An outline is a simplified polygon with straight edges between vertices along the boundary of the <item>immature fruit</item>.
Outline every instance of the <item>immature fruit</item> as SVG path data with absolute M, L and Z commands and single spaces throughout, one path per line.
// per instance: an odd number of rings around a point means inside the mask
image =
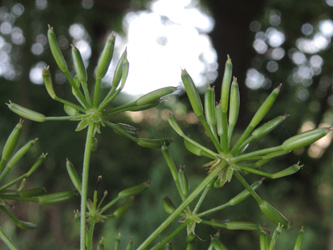
M 20 120 L 19 122 L 12 131 L 7 140 L 3 148 L 2 155 L 2 161 L 7 161 L 8 159 L 12 154 L 17 144 L 18 140 L 20 136 L 23 125 L 23 120 Z
M 57 42 L 56 36 L 52 27 L 49 25 L 48 33 L 47 34 L 50 48 L 53 56 L 57 64 L 61 71 L 66 72 L 68 71 L 68 68 L 66 62 L 60 49 Z
M 124 198 L 137 195 L 141 193 L 147 189 L 150 186 L 151 182 L 149 181 L 147 181 L 143 183 L 136 186 L 131 187 L 124 190 L 118 193 L 118 197 L 123 198 Z
M 10 100 L 8 105 L 7 103 L 8 108 L 15 113 L 24 118 L 34 121 L 39 122 L 43 122 L 46 120 L 44 115 L 35 111 L 28 109 L 17 104 L 13 103 Z
M 74 66 L 75 71 L 77 75 L 78 79 L 82 84 L 82 82 L 86 83 L 87 81 L 87 72 L 85 67 L 80 53 L 78 49 L 73 45 L 71 45 L 72 47 L 72 55 Z
M 191 104 L 192 108 L 194 112 L 198 117 L 203 115 L 203 108 L 199 94 L 196 88 L 192 79 L 185 69 L 181 71 L 181 76 L 187 95 L 189 100 Z
M 42 73 L 43 79 L 46 89 L 48 93 L 52 99 L 56 99 L 57 97 L 54 90 L 53 85 L 51 74 L 48 66 L 46 69 L 44 67 Z
M 96 78 L 98 79 L 102 79 L 105 75 L 109 67 L 112 57 L 114 48 L 115 38 L 115 34 L 113 33 L 112 32 L 108 39 L 100 56 L 97 67 L 96 72 Z

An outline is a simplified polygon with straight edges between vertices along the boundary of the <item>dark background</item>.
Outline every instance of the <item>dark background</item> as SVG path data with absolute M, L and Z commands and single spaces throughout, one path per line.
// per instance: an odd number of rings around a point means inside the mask
M 241 109 L 236 133 L 245 128 L 255 111 L 274 86 L 282 82 L 283 86 L 280 96 L 266 119 L 286 113 L 291 115 L 284 124 L 263 141 L 258 142 L 255 147 L 265 147 L 279 144 L 286 138 L 297 133 L 305 122 L 312 122 L 316 126 L 322 123 L 331 124 L 333 119 L 332 73 L 333 68 L 331 36 L 326 37 L 329 45 L 315 53 L 303 52 L 297 45 L 301 39 L 312 39 L 319 31 L 320 22 L 333 16 L 333 1 L 308 1 L 243 0 L 231 1 L 203 0 L 195 3 L 214 18 L 215 25 L 210 37 L 218 56 L 219 74 L 214 84 L 218 94 L 220 86 L 224 62 L 227 54 L 231 56 L 233 63 L 233 73 L 240 83 Z M 0 146 L 4 143 L 7 136 L 19 118 L 8 110 L 5 104 L 9 100 L 51 116 L 63 114 L 62 106 L 50 99 L 42 85 L 32 84 L 28 78 L 31 67 L 40 61 L 47 62 L 53 68 L 57 68 L 46 44 L 42 55 L 33 55 L 31 47 L 39 34 L 47 34 L 47 23 L 56 27 L 56 32 L 70 39 L 67 28 L 74 23 L 81 23 L 89 34 L 92 53 L 87 74 L 92 75 L 96 63 L 107 33 L 111 30 L 126 35 L 122 25 L 123 16 L 130 11 L 149 11 L 150 1 L 109 1 L 105 0 L 87 1 L 7 1 L 1 1 L 1 24 L 8 21 L 23 32 L 24 42 L 18 44 L 13 42 L 12 34 L 1 34 L 2 39 L 11 47 L 1 47 L 1 56 L 9 56 L 14 70 L 12 74 L 1 74 L 0 79 Z M 134 246 L 138 245 L 167 216 L 162 212 L 161 201 L 165 194 L 179 202 L 169 174 L 159 151 L 141 148 L 130 141 L 122 138 L 107 129 L 102 129 L 102 136 L 96 136 L 99 141 L 98 150 L 92 156 L 90 180 L 92 192 L 99 174 L 104 178 L 98 189 L 100 196 L 107 188 L 110 200 L 121 189 L 138 184 L 146 180 L 152 180 L 152 186 L 147 192 L 135 199 L 135 206 L 121 221 L 108 220 L 104 225 L 97 225 L 96 242 L 103 235 L 108 245 L 112 245 L 117 233 L 122 232 L 123 247 L 131 234 L 134 238 Z M 322 157 L 311 157 L 306 149 L 277 159 L 266 171 L 281 169 L 300 161 L 306 166 L 296 175 L 275 181 L 266 180 L 258 192 L 286 215 L 293 223 L 293 230 L 282 232 L 277 249 L 291 249 L 301 226 L 305 228 L 304 249 L 333 249 L 333 222 L 332 217 L 333 175 L 331 146 L 319 148 Z M 39 138 L 38 147 L 27 158 L 22 169 L 42 152 L 49 152 L 49 156 L 41 169 L 29 179 L 28 187 L 43 186 L 50 192 L 54 192 L 73 189 L 65 169 L 65 160 L 67 156 L 79 170 L 81 168 L 85 132 L 74 132 L 76 124 L 68 122 L 33 123 L 27 120 L 24 126 L 24 134 L 21 143 L 35 137 Z M 78 249 L 78 226 L 74 221 L 73 210 L 79 209 L 79 198 L 71 202 L 55 206 L 40 206 L 15 203 L 16 208 L 14 212 L 19 218 L 38 223 L 37 230 L 26 232 L 18 229 L 1 215 L 1 226 L 22 249 Z M 175 107 L 165 104 L 156 109 L 146 111 L 142 122 L 137 124 L 128 116 L 116 116 L 113 120 L 126 122 L 139 127 L 142 136 L 153 137 L 173 136 L 175 142 L 170 148 L 177 165 L 185 165 L 192 187 L 206 174 L 200 166 L 205 163 L 202 159 L 193 156 L 184 149 L 182 143 L 163 118 L 166 110 L 174 111 Z M 260 213 L 254 201 L 249 198 L 243 206 L 225 210 L 217 218 L 252 221 L 264 224 L 271 229 L 275 228 Z M 259 233 L 221 231 L 221 239 L 229 249 L 259 249 Z M 243 188 L 234 180 L 222 190 L 212 192 L 205 202 L 204 207 L 208 208 L 222 203 Z M 268 31 L 272 27 L 284 34 L 285 42 L 280 46 L 285 52 L 284 57 L 278 60 L 271 57 L 273 49 L 268 40 Z M 266 77 L 265 83 L 257 90 L 249 89 L 244 83 L 249 68 L 255 69 Z M 198 249 L 206 249 L 209 242 L 209 235 L 217 232 L 201 225 L 196 229 L 201 240 Z M 180 125 L 194 138 L 204 143 L 205 137 L 201 127 L 184 123 Z M 56 91 L 63 99 L 72 99 L 69 84 L 57 84 Z M 267 44 L 267 52 L 259 54 L 253 47 L 254 41 L 259 37 Z M 324 59 L 320 69 L 311 68 L 310 60 L 315 54 Z M 174 241 L 175 249 L 184 249 L 185 234 L 180 234 Z M 189 104 L 183 94 L 176 96 L 185 112 L 190 112 Z M 300 66 L 306 66 L 312 73 L 307 78 L 297 77 Z M 292 55 L 300 51 L 306 58 L 302 65 L 296 64 Z M 25 10 L 19 15 L 13 15 L 13 8 L 19 3 Z M 275 72 L 269 68 L 272 64 L 279 67 Z M 248 180 L 253 181 L 258 177 L 248 176 Z M 306 30 L 305 27 L 312 27 L 313 31 Z M 65 57 L 70 54 L 68 47 Z

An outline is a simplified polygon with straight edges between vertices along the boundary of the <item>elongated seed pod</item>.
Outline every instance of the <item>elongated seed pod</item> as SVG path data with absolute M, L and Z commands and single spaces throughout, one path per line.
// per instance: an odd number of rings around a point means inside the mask
M 272 174 L 273 179 L 280 178 L 291 175 L 299 171 L 303 166 L 298 163 L 296 164 L 295 164 L 285 169 L 273 174 L 273 176 Z
M 97 249 L 98 250 L 104 250 L 104 237 L 102 237 L 98 244 Z
M 181 129 L 173 116 L 169 116 L 168 121 L 170 125 L 175 131 L 175 132 L 181 136 L 184 136 L 185 135 Z
M 271 204 L 264 200 L 261 200 L 259 204 L 259 206 L 261 210 L 267 217 L 269 219 L 274 223 L 277 225 L 279 224 L 284 226 L 284 228 L 288 229 L 289 227 L 289 223 L 286 217 L 280 213 L 277 209 L 272 206 Z
M 272 131 L 282 123 L 288 116 L 289 115 L 281 115 L 283 116 L 279 116 L 269 121 L 253 131 L 251 135 L 252 136 L 257 139 L 271 132 Z
M 319 129 L 315 129 L 308 131 L 302 133 L 294 136 L 284 141 L 282 145 L 282 148 L 287 151 L 291 151 L 308 145 L 311 144 L 316 141 L 328 134 L 331 130 L 331 128 L 317 128 Z
M 228 109 L 229 100 L 230 88 L 232 73 L 232 63 L 230 57 L 228 56 L 225 66 L 224 76 L 223 76 L 221 92 L 221 108 L 223 113 L 227 113 Z
M 85 84 L 87 81 L 87 72 L 84 64 L 79 50 L 73 45 L 71 45 L 72 49 L 72 57 L 75 71 L 77 75 L 79 81 L 82 83 L 84 82 Z
M 230 94 L 230 98 L 229 117 L 229 125 L 228 130 L 229 144 L 230 142 L 233 131 L 238 119 L 240 103 L 239 88 L 237 81 L 237 78 L 234 77 L 233 80 L 231 87 Z
M 249 125 L 249 126 L 254 128 L 255 127 L 259 124 L 268 112 L 274 103 L 279 93 L 282 86 L 282 84 L 281 84 L 276 88 L 274 89 L 257 111 L 251 121 Z
M 64 109 L 65 113 L 69 116 L 74 116 L 79 114 L 79 111 L 71 106 L 67 105 L 69 104 L 64 104 Z
M 37 227 L 35 224 L 28 222 L 22 221 L 18 219 L 8 210 L 3 206 L 1 204 L 0 208 L 8 217 L 9 218 L 20 228 L 25 230 L 29 230 L 34 229 Z
M 273 250 L 275 247 L 276 243 L 278 239 L 278 237 L 279 237 L 283 227 L 285 227 L 282 224 L 278 224 L 278 225 L 274 231 L 272 235 L 268 249 L 271 250 Z
M 35 198 L 38 198 L 38 203 L 41 205 L 51 205 L 61 203 L 69 200 L 75 197 L 75 193 L 71 191 L 63 191 L 65 192 L 61 192 L 49 194 L 37 197 Z
M 34 197 L 46 194 L 46 190 L 43 188 L 34 188 L 32 189 L 28 189 L 23 191 L 19 193 L 20 197 Z
M 133 202 L 133 197 L 131 197 L 127 199 L 119 208 L 115 210 L 113 214 L 115 218 L 120 218 L 122 216 L 128 211 L 131 206 Z
M 213 219 L 209 223 L 209 225 L 213 226 L 215 228 L 222 228 L 230 230 L 259 230 L 260 228 L 260 226 L 258 224 L 250 222 L 236 221 L 224 221 L 220 222 Z
M 220 138 L 221 138 L 223 133 L 222 122 L 222 115 L 221 104 L 217 104 L 215 108 L 216 120 L 217 132 Z
M 186 175 L 184 169 L 185 168 L 181 166 L 179 169 L 178 174 L 178 182 L 181 190 L 184 196 L 185 196 L 186 198 L 189 193 L 189 183 Z
M 18 140 L 20 136 L 23 125 L 23 120 L 20 120 L 19 122 L 14 128 L 7 139 L 2 151 L 2 156 L 1 161 L 7 161 L 12 154 L 17 144 Z
M 122 71 L 120 85 L 119 90 L 122 90 L 124 86 L 127 79 L 128 74 L 129 70 L 129 63 L 127 57 L 128 56 L 125 56 L 122 61 Z
M 261 231 L 259 241 L 260 239 L 260 250 L 269 250 L 269 246 L 271 238 L 272 237 L 263 231 Z
M 58 66 L 62 72 L 67 72 L 68 70 L 68 68 L 66 62 L 60 49 L 58 45 L 55 33 L 52 26 L 51 28 L 50 24 L 48 27 L 48 31 L 47 35 L 50 48 L 53 56 Z
M 213 159 L 217 158 L 216 157 L 215 153 L 204 147 L 200 144 L 194 142 L 196 141 L 191 141 L 188 139 L 184 138 L 184 144 L 187 150 L 192 153 L 198 156 L 204 156 Z
M 176 208 L 175 206 L 169 197 L 165 196 L 163 199 L 162 203 L 163 205 L 163 207 L 166 213 L 171 214 L 173 213 Z
M 120 82 L 122 75 L 122 65 L 124 58 L 127 58 L 127 49 L 125 49 L 120 58 L 118 62 L 115 70 L 114 73 L 112 81 L 112 86 L 113 88 L 117 88 Z
M 169 145 L 170 143 L 170 139 L 168 138 L 156 139 L 138 138 L 137 138 L 136 142 L 139 146 L 147 148 L 159 148 L 163 145 Z
M 11 168 L 23 157 L 32 146 L 36 143 L 38 139 L 37 138 L 35 139 L 30 141 L 20 148 L 12 157 L 8 162 L 6 166 L 6 168 L 10 169 Z
M 184 85 L 185 89 L 186 92 L 191 105 L 194 112 L 198 117 L 203 115 L 203 108 L 202 103 L 197 90 L 192 79 L 185 69 L 184 68 L 181 72 L 181 78 Z
M 66 168 L 69 176 L 72 182 L 72 183 L 78 192 L 81 194 L 81 182 L 78 174 L 73 164 L 67 158 L 66 161 Z
M 57 97 L 54 90 L 53 85 L 51 74 L 48 66 L 45 70 L 45 68 L 43 68 L 42 75 L 45 87 L 48 93 L 52 99 L 56 99 Z
M 103 50 L 99 58 L 96 71 L 96 78 L 98 79 L 102 79 L 105 75 L 109 67 L 112 57 L 114 49 L 115 39 L 115 33 L 112 32 L 108 39 L 107 40 Z
M 172 93 L 177 90 L 177 89 L 178 88 L 169 86 L 170 87 L 166 87 L 155 90 L 142 96 L 135 101 L 136 105 L 144 105 L 149 103 L 153 101 L 159 100 L 162 97 Z
M 245 190 L 241 192 L 237 195 L 228 201 L 228 204 L 232 206 L 239 204 L 241 202 L 250 196 L 250 194 L 248 190 L 246 188 Z M 251 186 L 252 189 L 255 190 L 262 184 L 263 180 L 259 180 L 259 181 L 254 182 Z
M 7 103 L 8 108 L 13 112 L 24 118 L 34 121 L 39 122 L 43 122 L 46 120 L 44 115 L 35 111 L 28 109 L 17 104 L 13 103 L 10 100 L 8 105 Z
M 167 164 L 172 175 L 174 181 L 177 181 L 178 177 L 178 175 L 174 161 L 169 151 L 167 146 L 163 144 L 161 148 L 162 154 Z
M 38 168 L 44 161 L 47 155 L 47 153 L 43 153 L 42 156 L 41 154 L 37 160 L 29 170 L 26 174 L 26 177 L 28 177 L 34 172 L 38 169 Z
M 150 181 L 147 181 L 143 183 L 126 189 L 118 193 L 118 197 L 123 198 L 124 198 L 137 195 L 142 193 L 144 191 L 149 187 L 151 183 Z
M 205 104 L 204 106 L 205 110 L 205 115 L 208 125 L 209 123 L 210 128 L 215 130 L 216 121 L 215 112 L 215 92 L 214 88 L 208 88 L 205 93 L 205 100 L 204 98 Z
M 294 246 L 294 249 L 292 250 L 300 250 L 302 249 L 302 245 L 304 230 L 302 226 L 301 230 L 300 230 Z
M 161 103 L 161 101 L 159 100 L 156 100 L 152 101 L 148 103 L 141 105 L 133 106 L 128 108 L 128 111 L 132 111 L 133 112 L 146 110 L 154 107 Z

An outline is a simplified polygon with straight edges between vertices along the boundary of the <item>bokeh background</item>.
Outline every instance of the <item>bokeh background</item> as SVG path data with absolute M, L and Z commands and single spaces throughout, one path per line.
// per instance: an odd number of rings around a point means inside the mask
M 233 64 L 233 75 L 238 78 L 241 94 L 241 110 L 236 132 L 236 136 L 245 128 L 256 109 L 274 87 L 283 82 L 281 93 L 271 112 L 267 115 L 266 120 L 287 113 L 291 115 L 282 126 L 262 140 L 255 143 L 252 147 L 259 148 L 277 145 L 290 136 L 318 126 L 331 126 L 333 119 L 332 71 L 333 0 L 310 1 L 242 0 L 154 0 L 86 0 L 60 1 L 40 0 L 25 1 L 1 0 L 0 10 L 0 149 L 19 118 L 8 110 L 5 103 L 10 100 L 50 116 L 63 115 L 63 107 L 49 98 L 42 83 L 41 68 L 49 64 L 53 75 L 57 94 L 63 98 L 72 100 L 70 87 L 54 62 L 47 43 L 46 33 L 48 24 L 53 25 L 66 59 L 70 62 L 70 44 L 76 45 L 80 50 L 87 66 L 91 85 L 94 81 L 93 74 L 98 57 L 107 36 L 113 31 L 117 33 L 116 50 L 114 55 L 115 63 L 126 46 L 130 63 L 130 73 L 124 93 L 116 102 L 121 103 L 163 86 L 180 86 L 180 91 L 168 98 L 158 107 L 143 112 L 129 113 L 114 117 L 114 121 L 126 122 L 139 128 L 140 136 L 153 138 L 171 136 L 175 142 L 169 147 L 177 165 L 184 165 L 193 188 L 207 174 L 201 166 L 205 161 L 188 153 L 184 148 L 182 142 L 169 127 L 167 121 L 168 114 L 172 112 L 188 134 L 204 144 L 208 140 L 189 106 L 181 85 L 180 68 L 186 68 L 202 92 L 210 85 L 214 85 L 218 96 L 226 57 L 230 54 Z M 179 203 L 171 177 L 159 151 L 144 149 L 103 127 L 102 136 L 98 136 L 98 150 L 92 156 L 90 179 L 90 195 L 94 189 L 98 176 L 102 174 L 103 180 L 98 187 L 99 195 L 108 189 L 110 199 L 122 189 L 148 180 L 152 181 L 151 189 L 135 199 L 133 209 L 120 221 L 111 220 L 97 226 L 96 241 L 103 235 L 110 250 L 118 231 L 122 233 L 122 248 L 132 234 L 135 247 L 167 216 L 162 209 L 162 197 L 167 195 Z M 305 166 L 298 174 L 279 180 L 266 180 L 258 193 L 282 211 L 293 223 L 293 230 L 282 232 L 276 249 L 292 249 L 299 229 L 304 226 L 304 249 L 333 249 L 333 176 L 331 135 L 308 147 L 278 159 L 264 169 L 272 172 L 300 161 Z M 85 132 L 74 132 L 76 126 L 75 122 L 52 122 L 40 124 L 25 120 L 24 133 L 21 143 L 35 137 L 39 138 L 38 146 L 11 175 L 16 176 L 29 166 L 42 151 L 49 153 L 46 161 L 36 174 L 29 178 L 27 187 L 44 186 L 50 193 L 73 189 L 65 169 L 65 159 L 69 158 L 79 170 L 82 163 L 85 136 Z M 70 202 L 54 206 L 40 206 L 15 202 L 14 212 L 19 218 L 37 223 L 39 228 L 28 232 L 17 229 L 5 216 L 0 215 L 2 228 L 23 249 L 78 249 L 78 226 L 74 220 L 73 210 L 79 209 L 79 198 Z M 217 218 L 259 222 L 271 230 L 275 227 L 262 216 L 253 199 L 248 199 L 243 205 L 218 213 Z M 259 232 L 221 231 L 221 239 L 229 249 L 259 249 Z M 235 179 L 221 190 L 213 191 L 202 206 L 208 208 L 222 203 L 243 189 Z M 206 249 L 209 242 L 209 235 L 217 232 L 200 224 L 196 230 L 199 237 L 198 249 Z M 175 249 L 185 249 L 185 232 L 173 241 Z M 106 92 L 112 75 L 113 64 L 103 84 Z M 247 176 L 249 182 L 256 180 L 260 177 Z

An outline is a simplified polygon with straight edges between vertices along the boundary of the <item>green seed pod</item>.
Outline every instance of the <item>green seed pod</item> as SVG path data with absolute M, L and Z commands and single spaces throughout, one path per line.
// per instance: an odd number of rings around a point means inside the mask
M 104 250 L 104 237 L 102 237 L 98 244 L 97 249 L 98 250 Z
M 250 194 L 248 190 L 246 189 L 228 201 L 228 204 L 230 204 L 230 206 L 233 206 L 238 204 L 250 196 Z M 252 189 L 255 190 L 262 184 L 263 180 L 259 180 L 259 181 L 254 182 L 251 186 Z
M 28 189 L 23 191 L 19 193 L 20 197 L 34 197 L 44 195 L 46 194 L 46 190 L 43 188 L 35 188 L 31 189 Z
M 184 140 L 184 144 L 187 150 L 192 153 L 198 156 L 203 156 L 213 159 L 217 158 L 214 152 L 209 150 L 210 149 L 205 148 L 199 144 L 194 141 L 190 141 L 190 140 L 185 138 Z
M 112 81 L 112 86 L 113 88 L 117 88 L 119 84 L 122 77 L 122 65 L 124 58 L 127 58 L 127 49 L 125 49 L 118 62 L 116 67 Z
M 158 100 L 162 97 L 172 93 L 177 90 L 177 89 L 178 88 L 169 86 L 170 87 L 166 87 L 158 89 L 142 96 L 135 101 L 136 105 L 144 105 L 156 100 Z
M 12 157 L 8 162 L 6 166 L 6 168 L 10 169 L 11 168 L 23 157 L 32 146 L 36 143 L 38 139 L 37 138 L 35 139 L 30 141 L 20 148 Z
M 222 122 L 222 115 L 221 104 L 217 104 L 215 108 L 216 120 L 217 132 L 220 138 L 221 138 L 223 133 Z
M 184 171 L 185 169 L 183 168 L 186 168 L 181 166 L 179 169 L 178 174 L 178 182 L 181 190 L 184 196 L 185 196 L 186 198 L 189 193 L 189 183 L 186 175 Z
M 24 118 L 34 121 L 39 122 L 43 122 L 46 120 L 44 115 L 35 111 L 28 109 L 17 104 L 13 103 L 10 100 L 8 105 L 7 103 L 8 108 L 13 112 Z
M 163 199 L 162 203 L 163 205 L 163 207 L 166 213 L 171 214 L 175 211 L 176 207 L 175 206 L 169 197 L 165 196 Z
M 48 29 L 48 33 L 47 33 L 49 45 L 53 56 L 58 66 L 62 72 L 67 72 L 68 70 L 68 68 L 66 62 L 60 49 L 57 42 L 56 36 L 52 27 L 49 24 Z
M 285 151 L 290 151 L 307 146 L 307 145 L 311 144 L 316 141 L 328 134 L 331 130 L 331 128 L 317 128 L 319 129 L 315 129 L 308 131 L 302 133 L 294 136 L 288 139 L 283 142 L 282 147 Z
M 213 249 L 216 250 L 227 250 L 227 249 L 223 243 L 216 237 L 217 238 L 213 238 L 211 241 L 212 245 L 213 245 Z
M 2 151 L 2 156 L 1 161 L 3 162 L 7 161 L 12 154 L 17 144 L 18 140 L 20 136 L 23 125 L 23 120 L 20 120 L 19 122 L 14 128 L 10 134 L 6 142 Z
M 261 210 L 271 221 L 277 225 L 280 224 L 284 226 L 284 228 L 288 229 L 289 227 L 289 223 L 287 219 L 279 211 L 266 201 L 265 200 L 261 200 L 259 204 L 259 206 Z
M 264 124 L 258 128 L 253 131 L 251 135 L 256 139 L 261 137 L 271 132 L 272 131 L 282 123 L 288 116 L 289 115 L 283 115 L 275 118 Z
M 66 160 L 66 168 L 69 176 L 73 184 L 77 191 L 81 194 L 81 182 L 78 174 L 73 164 L 67 158 Z
M 115 39 L 115 33 L 112 32 L 107 41 L 106 42 L 105 46 L 101 54 L 97 65 L 96 74 L 96 78 L 98 79 L 102 79 L 105 75 L 108 69 L 111 62 L 112 57 L 114 49 Z
M 0 210 L 1 210 L 15 223 L 18 227 L 22 229 L 27 230 L 35 229 L 37 226 L 35 224 L 28 222 L 22 221 L 18 219 L 8 210 L 3 206 L 0 206 Z
M 232 64 L 229 55 L 225 65 L 225 69 L 223 78 L 222 82 L 221 95 L 221 108 L 223 113 L 227 113 L 228 109 L 229 100 L 230 88 L 232 73 Z
M 231 221 L 220 222 L 213 220 L 212 219 L 212 224 L 210 224 L 216 228 L 222 228 L 230 230 L 259 230 L 260 228 L 260 226 L 258 224 L 249 222 Z
M 78 49 L 73 45 L 71 45 L 72 49 L 72 55 L 74 67 L 76 73 L 79 81 L 82 83 L 86 83 L 87 81 L 87 72 L 85 67 L 80 53 Z
M 148 103 L 141 105 L 132 106 L 128 108 L 128 111 L 132 111 L 133 112 L 146 110 L 154 107 L 161 103 L 161 101 L 159 100 L 156 100 L 152 101 Z
M 114 249 L 114 250 L 118 250 L 119 248 L 120 243 L 121 235 L 119 232 L 116 238 Z
M 274 103 L 279 93 L 282 86 L 282 84 L 281 84 L 276 88 L 274 89 L 257 111 L 251 121 L 249 125 L 249 126 L 253 128 L 257 126 L 262 120 L 268 112 Z
M 125 198 L 133 196 L 140 194 L 144 191 L 149 187 L 151 183 L 150 181 L 147 181 L 143 183 L 126 189 L 118 193 L 118 197 L 121 198 Z
M 280 236 L 281 230 L 282 232 L 283 225 L 279 224 L 278 225 L 277 227 L 274 231 L 272 235 L 271 240 L 269 246 L 270 247 L 267 249 L 272 250 L 274 249 L 279 236 Z
M 170 140 L 169 138 L 155 139 L 138 138 L 136 141 L 137 144 L 142 147 L 149 148 L 159 148 L 163 145 L 168 145 L 170 144 Z
M 127 57 L 124 57 L 122 61 L 122 72 L 120 85 L 119 89 L 121 90 L 123 88 L 127 78 L 129 69 L 129 63 Z
M 37 160 L 29 170 L 26 174 L 26 177 L 29 177 L 32 173 L 36 171 L 38 167 L 42 164 L 45 159 L 47 155 L 47 153 L 45 154 L 43 153 Z
M 215 127 L 216 123 L 215 110 L 215 92 L 214 88 L 210 88 L 210 87 L 206 90 L 205 95 L 205 100 L 204 98 L 205 104 L 204 106 L 205 110 L 205 116 L 208 124 L 210 125 L 211 129 Z
M 184 136 L 185 135 L 181 129 L 173 116 L 169 116 L 168 121 L 170 125 L 175 131 L 177 133 L 181 136 Z
M 283 170 L 273 174 L 273 176 L 272 174 L 273 179 L 280 178 L 291 175 L 299 171 L 303 166 L 304 165 L 299 165 L 299 163 L 295 164 Z
M 131 197 L 124 202 L 126 203 L 124 203 L 116 210 L 115 211 L 113 214 L 113 215 L 115 218 L 119 218 L 125 214 L 129 209 L 131 206 L 133 202 L 133 197 Z
M 177 181 L 178 177 L 178 176 L 175 164 L 171 155 L 166 145 L 163 145 L 161 148 L 162 154 L 169 168 L 172 175 L 174 181 Z
M 78 110 L 74 108 L 73 107 L 66 104 L 64 104 L 64 109 L 65 113 L 69 116 L 75 116 L 80 114 Z
M 294 246 L 294 249 L 292 250 L 301 250 L 302 248 L 303 235 L 304 233 L 303 227 L 302 226 L 301 230 L 300 230 Z
M 270 235 L 269 235 L 263 231 L 261 231 L 259 241 L 260 239 L 260 250 L 269 250 L 269 247 L 271 239 Z
M 229 125 L 228 130 L 229 144 L 233 131 L 238 119 L 240 103 L 239 88 L 237 81 L 237 78 L 234 77 L 233 80 L 231 87 L 230 95 L 230 99 L 229 118 Z
M 54 90 L 53 85 L 51 74 L 48 66 L 45 70 L 45 68 L 43 68 L 42 74 L 45 87 L 48 93 L 52 99 L 56 99 L 57 97 Z
M 50 194 L 37 197 L 38 199 L 38 203 L 41 205 L 51 205 L 61 203 L 69 200 L 75 197 L 75 193 L 71 191 L 63 191 L 65 192 L 61 192 Z
M 191 105 L 194 112 L 198 117 L 203 115 L 203 109 L 200 97 L 199 98 L 199 94 L 194 84 L 192 79 L 185 69 L 181 71 L 181 76 L 187 95 Z
M 127 246 L 125 250 L 131 250 L 132 249 L 133 241 L 133 237 L 131 236 Z

